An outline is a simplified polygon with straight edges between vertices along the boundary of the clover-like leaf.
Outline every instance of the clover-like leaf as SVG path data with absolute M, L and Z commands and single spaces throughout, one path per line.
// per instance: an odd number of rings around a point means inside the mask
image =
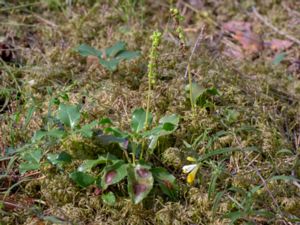
M 151 169 L 151 171 L 156 182 L 157 181 L 159 185 L 159 186 L 164 194 L 168 195 L 171 199 L 175 199 L 177 197 L 178 191 L 178 184 L 177 186 L 176 178 L 165 169 L 163 168 L 153 168 L 155 169 Z
M 84 44 L 81 45 L 75 49 L 78 52 L 83 56 L 95 56 L 97 57 L 100 64 L 104 67 L 112 72 L 116 70 L 119 63 L 123 60 L 129 60 L 139 56 L 139 52 L 129 51 L 125 50 L 126 43 L 122 41 L 119 41 L 110 47 L 105 49 L 105 54 L 102 54 L 102 52 L 88 45 Z
M 36 170 L 40 168 L 40 161 L 42 157 L 42 150 L 38 148 L 38 149 L 29 150 L 21 154 L 21 158 L 25 161 L 19 165 L 19 170 L 21 174 L 23 174 L 27 172 L 27 171 Z
M 99 122 L 100 121 L 94 121 L 92 122 L 81 127 L 81 128 L 78 132 L 84 137 L 91 138 L 93 135 L 93 128 L 97 126 Z
M 159 137 L 171 134 L 173 132 L 177 129 L 179 121 L 179 117 L 177 115 L 173 114 L 171 115 L 165 116 L 159 120 L 159 125 L 151 130 L 143 133 L 144 138 L 145 137 L 147 137 L 150 139 L 150 143 L 148 146 L 148 148 L 153 150 L 156 147 L 157 143 Z
M 140 53 L 136 51 L 121 51 L 116 57 L 117 59 L 122 60 L 130 60 L 135 58 L 141 55 L 140 54 Z
M 146 124 L 146 111 L 142 108 L 137 108 L 139 109 L 135 109 L 132 115 L 131 123 L 131 127 L 133 132 L 137 133 L 141 131 L 145 128 Z M 149 113 L 147 124 L 147 126 L 151 124 L 153 118 L 151 113 Z
M 80 111 L 78 106 L 74 105 L 72 105 L 60 104 L 59 107 L 57 115 L 58 119 L 66 126 L 71 128 L 72 129 L 76 126 L 79 121 L 80 117 Z
M 118 160 L 114 162 L 114 164 L 106 166 L 103 171 L 103 174 L 101 178 L 101 186 L 103 189 L 103 190 L 107 189 L 108 186 L 115 184 L 119 182 L 127 176 L 127 167 L 128 165 L 123 162 L 125 161 L 120 160 Z
M 76 48 L 75 47 L 75 51 L 79 52 L 80 55 L 85 56 L 95 56 L 100 57 L 102 56 L 102 52 L 86 44 L 82 44 Z
M 112 58 L 112 57 L 116 57 L 116 55 L 122 51 L 126 50 L 125 49 L 126 43 L 122 41 L 118 41 L 118 42 L 113 45 L 113 46 L 106 49 L 105 50 L 106 56 Z
M 83 188 L 84 188 L 95 183 L 96 179 L 92 176 L 86 173 L 78 171 L 75 171 L 70 174 L 69 175 L 70 178 L 79 186 Z
M 62 165 L 72 162 L 72 156 L 67 153 L 63 151 L 64 152 L 58 153 L 51 153 L 47 154 L 47 159 L 54 165 L 62 166 Z
M 32 141 L 35 142 L 40 140 L 44 138 L 45 137 L 50 137 L 58 139 L 60 139 L 66 135 L 66 132 L 64 130 L 56 129 L 51 129 L 53 130 L 46 131 L 40 130 L 35 132 L 33 138 L 32 136 Z
M 129 165 L 127 171 L 128 169 L 128 192 L 130 196 L 133 203 L 137 204 L 143 200 L 149 193 L 153 187 L 153 180 L 154 180 L 149 166 L 142 165 L 140 164 L 135 165 L 137 166 Z
M 98 159 L 92 160 L 86 160 L 79 166 L 77 170 L 83 172 L 89 172 L 95 167 L 102 164 L 105 164 L 112 161 L 113 160 L 117 160 L 115 159 L 117 158 L 112 155 L 108 154 L 107 156 L 99 156 Z

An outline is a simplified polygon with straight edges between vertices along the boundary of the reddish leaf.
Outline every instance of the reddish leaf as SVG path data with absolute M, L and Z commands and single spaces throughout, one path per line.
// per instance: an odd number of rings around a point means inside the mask
M 105 179 L 106 184 L 108 185 L 112 183 L 114 178 L 115 178 L 117 174 L 116 171 L 112 171 L 114 170 L 110 171 L 106 174 Z
M 268 47 L 269 45 L 272 50 L 279 51 L 284 50 L 290 48 L 293 44 L 293 42 L 286 40 L 274 39 L 268 42 L 266 42 L 266 44 Z
M 228 22 L 223 24 L 222 28 L 226 31 L 230 32 L 234 32 L 234 33 L 238 31 L 243 32 L 251 32 L 251 24 L 249 22 L 239 21 L 230 21 Z
M 254 33 L 253 33 L 250 31 L 245 32 L 237 31 L 233 37 L 235 39 L 242 45 L 243 49 L 247 51 L 249 53 L 255 53 L 260 51 L 263 50 L 263 42 L 261 38 L 257 35 Z
M 134 193 L 135 195 L 139 195 L 147 190 L 148 186 L 144 184 L 138 184 L 138 183 L 134 185 Z
M 96 56 L 95 56 L 89 55 L 91 56 L 87 56 L 86 60 L 87 68 L 93 67 L 96 68 L 101 68 L 98 57 Z
M 150 175 L 150 171 L 149 170 L 144 168 L 139 168 L 141 169 L 137 169 L 136 171 L 138 175 L 142 178 L 145 178 L 149 176 Z

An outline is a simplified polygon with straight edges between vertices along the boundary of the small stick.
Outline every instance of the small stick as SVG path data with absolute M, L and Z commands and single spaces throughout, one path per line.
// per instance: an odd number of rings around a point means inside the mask
M 184 77 L 186 79 L 188 74 L 189 66 L 191 61 L 196 49 L 197 49 L 198 46 L 201 39 L 202 41 L 203 37 L 203 33 L 205 25 L 204 27 L 203 25 L 198 36 L 192 50 L 191 54 L 189 58 L 188 65 L 187 65 Z
M 252 10 L 252 11 L 257 18 L 262 21 L 265 25 L 269 27 L 276 32 L 281 35 L 286 37 L 288 39 L 300 45 L 300 40 L 292 36 L 281 30 L 280 30 L 268 21 L 267 20 L 267 19 L 263 17 L 263 16 L 259 14 L 255 7 L 253 5 Z

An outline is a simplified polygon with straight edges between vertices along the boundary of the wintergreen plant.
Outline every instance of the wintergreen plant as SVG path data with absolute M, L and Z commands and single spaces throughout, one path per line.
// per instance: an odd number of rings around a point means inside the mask
M 154 181 L 156 181 L 163 192 L 171 198 L 175 198 L 177 191 L 177 184 L 174 176 L 169 173 L 166 169 L 159 167 L 153 168 L 149 161 L 152 154 L 157 145 L 159 137 L 168 135 L 175 131 L 179 122 L 179 118 L 175 115 L 165 116 L 159 120 L 159 124 L 150 130 L 146 130 L 146 127 L 151 127 L 152 123 L 152 116 L 150 113 L 147 120 L 145 110 L 141 108 L 133 112 L 131 123 L 131 132 L 125 132 L 113 126 L 109 126 L 103 129 L 103 133 L 95 138 L 103 144 L 118 144 L 122 153 L 123 157 L 116 157 L 111 154 L 101 156 L 97 159 L 84 161 L 77 171 L 73 172 L 70 176 L 79 186 L 84 187 L 95 184 L 103 190 L 107 190 L 110 186 L 118 183 L 127 178 L 127 189 L 132 201 L 136 204 L 142 201 L 149 193 L 153 187 Z M 88 173 L 100 165 L 103 166 L 97 177 Z M 113 193 L 110 192 L 105 195 L 108 199 L 114 199 Z
M 124 60 L 130 60 L 135 58 L 139 56 L 140 54 L 139 52 L 135 51 L 130 51 L 126 50 L 126 43 L 122 41 L 119 41 L 112 46 L 108 48 L 107 48 L 103 51 L 98 50 L 86 44 L 82 44 L 76 48 L 75 47 L 75 51 L 79 52 L 79 54 L 86 57 L 89 56 L 94 56 L 98 57 L 99 63 L 107 69 L 112 72 L 116 70 L 119 63 Z
M 71 172 L 69 176 L 79 187 L 84 188 L 91 185 L 96 185 L 104 191 L 102 198 L 104 203 L 113 204 L 115 200 L 115 196 L 113 192 L 109 191 L 111 186 L 121 182 L 127 178 L 127 187 L 129 195 L 134 203 L 139 203 L 146 197 L 154 186 L 154 182 L 156 182 L 164 194 L 168 195 L 170 198 L 174 198 L 178 191 L 175 177 L 165 169 L 160 167 L 153 167 L 150 162 L 153 152 L 157 146 L 159 138 L 173 133 L 178 128 L 179 117 L 174 114 L 162 117 L 155 127 L 152 123 L 153 118 L 150 112 L 147 119 L 145 110 L 141 108 L 134 110 L 131 121 L 131 130 L 127 132 L 121 130 L 113 125 L 112 121 L 107 118 L 96 120 L 88 124 L 80 125 L 81 110 L 79 106 L 59 102 L 57 111 L 53 116 L 53 122 L 47 129 L 36 131 L 32 139 L 32 148 L 21 155 L 22 162 L 20 164 L 19 169 L 22 174 L 32 170 L 36 170 L 40 169 L 41 164 L 51 164 L 56 167 L 61 171 L 64 171 L 64 166 L 71 162 L 75 157 L 64 151 L 45 154 L 43 148 L 48 145 L 51 140 L 61 143 L 68 139 L 69 136 L 75 135 L 79 135 L 92 141 L 96 145 L 105 147 L 106 151 L 105 153 L 96 157 L 85 159 L 76 171 Z M 78 151 L 82 151 L 79 147 Z

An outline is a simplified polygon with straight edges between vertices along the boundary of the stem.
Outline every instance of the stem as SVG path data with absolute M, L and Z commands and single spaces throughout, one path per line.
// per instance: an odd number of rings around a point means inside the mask
M 188 72 L 189 88 L 189 96 L 191 105 L 192 111 L 193 116 L 195 116 L 195 109 L 193 100 L 192 95 L 192 78 L 190 70 L 190 63 L 188 63 Z
M 150 103 L 151 87 L 151 79 L 148 79 L 148 89 L 147 104 L 146 112 L 145 125 L 145 131 L 148 127 L 148 122 L 150 107 Z

